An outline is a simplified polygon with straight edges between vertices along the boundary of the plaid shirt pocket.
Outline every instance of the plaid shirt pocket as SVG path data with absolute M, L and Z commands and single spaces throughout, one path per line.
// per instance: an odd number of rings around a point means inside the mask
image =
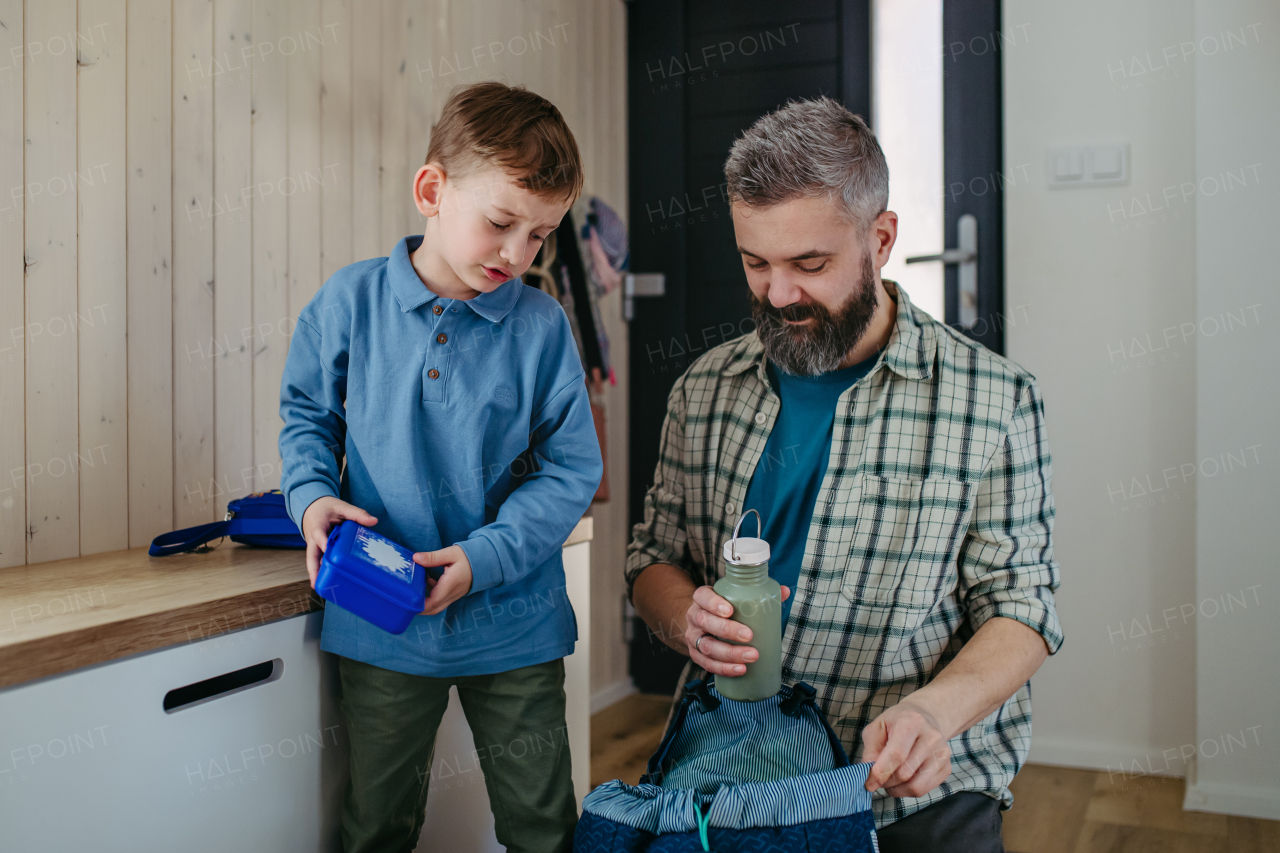
M 853 621 L 868 635 L 884 638 L 879 653 L 890 659 L 918 630 L 942 597 L 951 594 L 957 583 L 956 556 L 969 519 L 973 493 L 972 484 L 945 478 L 918 480 L 885 477 L 866 473 L 861 476 L 861 500 L 840 591 L 857 613 Z

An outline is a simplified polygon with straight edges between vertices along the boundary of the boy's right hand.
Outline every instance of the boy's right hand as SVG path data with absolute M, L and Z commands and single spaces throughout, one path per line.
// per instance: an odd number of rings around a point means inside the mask
M 332 528 L 343 521 L 349 519 L 367 527 L 372 527 L 377 524 L 377 519 L 365 511 L 357 507 L 332 496 L 325 496 L 313 501 L 304 512 L 302 523 L 302 533 L 307 545 L 306 562 L 312 588 L 314 589 L 322 556 L 325 551 L 329 534 Z

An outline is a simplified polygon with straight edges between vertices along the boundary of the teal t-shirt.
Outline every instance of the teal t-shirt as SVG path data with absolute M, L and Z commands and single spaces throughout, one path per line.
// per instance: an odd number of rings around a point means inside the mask
M 797 376 L 776 369 L 772 363 L 767 364 L 768 375 L 780 398 L 779 413 L 747 490 L 743 511 L 757 509 L 764 523 L 763 538 L 771 545 L 770 577 L 791 589 L 791 595 L 783 605 L 783 625 L 789 618 L 816 500 L 828 463 L 836 404 L 841 394 L 869 372 L 878 358 L 878 354 L 850 367 L 811 377 Z M 741 535 L 755 535 L 751 523 L 747 521 Z

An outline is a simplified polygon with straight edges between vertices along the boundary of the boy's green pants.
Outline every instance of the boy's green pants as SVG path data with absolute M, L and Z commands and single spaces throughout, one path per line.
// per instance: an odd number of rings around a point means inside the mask
M 563 658 L 492 675 L 439 678 L 403 674 L 340 656 L 341 708 L 348 724 L 351 781 L 343 804 L 342 829 L 344 853 L 412 853 L 423 827 L 424 809 L 433 778 L 435 733 L 448 704 L 449 688 L 455 684 L 475 743 L 475 751 L 461 756 L 441 756 L 456 781 L 480 766 L 494 815 L 497 840 L 511 851 L 569 851 L 578 817 L 566 728 Z

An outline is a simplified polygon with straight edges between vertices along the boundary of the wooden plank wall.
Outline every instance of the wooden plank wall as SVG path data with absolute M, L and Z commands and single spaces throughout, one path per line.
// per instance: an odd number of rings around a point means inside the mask
M 329 275 L 355 260 L 386 254 L 402 236 L 422 230 L 409 193 L 409 179 L 426 154 L 430 125 L 452 86 L 490 78 L 525 84 L 558 103 L 576 133 L 587 168 L 587 190 L 626 212 L 625 8 L 616 0 L 0 0 L 0 550 L 0 568 L 143 545 L 160 532 L 217 519 L 231 498 L 278 485 L 278 388 L 294 317 Z M 619 617 L 626 509 L 618 500 L 596 508 L 594 623 L 608 634 L 595 656 L 601 685 L 626 677 Z M 614 494 L 626 495 L 626 368 L 606 393 Z M 615 294 L 605 307 L 615 358 L 626 359 L 625 329 Z
M 126 3 L 121 0 L 4 0 L 0 7 L 0 131 L 2 177 L 13 190 L 0 203 L 0 305 L 6 325 L 0 338 L 0 462 L 0 565 L 13 565 L 141 545 L 161 531 L 218 517 L 229 498 L 277 484 L 278 383 L 293 317 L 326 277 L 353 260 L 385 253 L 401 235 L 421 229 L 406 187 L 425 151 L 430 123 L 451 86 L 484 78 L 524 83 L 560 103 L 581 141 L 591 189 L 624 211 L 625 163 L 622 139 L 623 8 L 618 0 L 514 0 L 461 3 L 387 0 L 353 9 L 352 0 L 187 0 Z M 524 46 L 534 29 L 545 35 L 538 53 Z

